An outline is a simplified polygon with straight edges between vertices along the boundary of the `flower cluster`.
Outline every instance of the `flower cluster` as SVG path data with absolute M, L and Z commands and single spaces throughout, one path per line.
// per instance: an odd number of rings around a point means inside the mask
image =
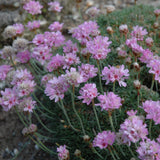
M 128 85 L 123 81 L 128 78 L 129 74 L 128 75 L 129 70 L 128 69 L 124 69 L 124 65 L 122 65 L 117 67 L 111 66 L 110 65 L 108 69 L 108 67 L 104 67 L 104 69 L 102 71 L 102 80 L 106 80 L 106 84 L 110 83 L 108 82 L 113 82 L 118 81 L 119 85 L 122 86 L 126 87 Z
M 58 155 L 58 159 L 61 160 L 69 160 L 69 151 L 66 149 L 66 145 L 64 145 L 57 148 Z
M 87 104 L 88 106 L 92 101 L 93 99 L 97 97 L 98 93 L 96 86 L 96 84 L 92 83 L 94 84 L 90 83 L 86 83 L 88 84 L 85 84 L 85 86 L 81 88 L 79 92 L 81 96 L 78 96 L 79 99 L 83 99 L 83 101 L 82 102 Z
M 141 139 L 145 139 L 148 134 L 147 125 L 143 123 L 143 121 L 142 117 L 134 115 L 137 113 L 132 111 L 131 112 L 127 112 L 129 116 L 120 126 L 120 129 L 117 135 L 117 137 L 120 137 L 121 141 L 120 143 L 122 143 L 126 144 L 130 146 L 132 141 L 134 143 L 135 143 L 139 141 Z
M 30 20 L 26 26 L 30 31 L 38 29 L 40 26 L 40 21 L 35 21 L 37 20 L 31 22 Z
M 33 1 L 31 0 L 23 6 L 24 10 L 25 10 L 29 13 L 33 15 L 40 14 L 42 13 L 41 10 L 43 7 L 39 2 L 40 1 Z
M 13 68 L 9 65 L 1 65 L 0 68 L 0 80 L 5 80 L 6 77 L 8 72 Z
M 90 22 L 85 22 L 77 27 L 78 28 L 74 28 L 71 30 L 69 31 L 71 32 L 73 37 L 77 39 L 81 44 L 86 44 L 90 39 L 91 41 L 91 38 L 96 36 L 99 35 L 100 31 L 98 30 L 98 26 L 96 22 L 92 21 L 88 21 Z
M 107 54 L 112 50 L 108 48 L 109 46 L 112 42 L 107 40 L 109 40 L 109 38 L 107 37 L 98 36 L 94 38 L 93 41 L 88 41 L 86 45 L 89 52 L 92 54 L 93 58 L 98 60 L 105 59 L 107 55 Z
M 63 23 L 60 24 L 59 22 L 55 21 L 55 22 L 51 24 L 48 28 L 52 31 L 54 32 L 59 31 L 61 31 L 63 26 Z
M 48 11 L 49 10 L 50 11 L 57 12 L 61 12 L 61 11 L 63 7 L 61 7 L 59 2 L 55 1 L 56 2 L 52 2 L 48 3 L 49 7 Z
M 141 142 L 140 141 L 140 146 L 138 147 L 137 152 L 139 154 L 139 158 L 142 160 L 159 160 L 160 158 L 160 144 L 159 144 L 153 140 L 151 140 L 147 138 L 147 139 Z
M 144 102 L 143 101 L 142 106 L 144 110 L 147 114 L 146 118 L 149 119 L 153 119 L 155 123 L 156 124 L 160 124 L 160 101 L 156 101 L 148 100 Z
M 102 133 L 98 133 L 98 135 L 94 138 L 93 143 L 93 147 L 99 147 L 100 149 L 104 149 L 108 147 L 109 146 L 110 146 L 114 143 L 116 136 L 114 132 L 108 131 L 103 131 Z
M 107 110 L 105 111 L 112 110 L 120 108 L 121 104 L 122 106 L 121 102 L 121 98 L 113 93 L 114 92 L 109 92 L 108 91 L 107 96 L 105 92 L 104 95 L 100 95 L 98 96 L 98 100 L 101 102 L 95 105 L 98 106 L 99 106 L 103 109 L 101 110 Z

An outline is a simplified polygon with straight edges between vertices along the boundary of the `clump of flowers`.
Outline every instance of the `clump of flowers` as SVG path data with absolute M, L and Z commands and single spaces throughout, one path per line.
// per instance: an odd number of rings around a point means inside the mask
M 59 5 L 61 4 L 57 1 L 53 2 L 48 3 L 49 7 L 48 11 L 49 9 L 49 11 L 58 12 L 62 12 L 60 11 L 64 8 L 63 7 Z
M 120 108 L 121 104 L 122 106 L 121 102 L 121 98 L 112 92 L 108 92 L 106 96 L 106 93 L 103 94 L 105 95 L 100 95 L 98 96 L 98 100 L 101 102 L 95 105 L 98 106 L 99 106 L 103 109 L 101 110 L 107 110 L 105 111 L 112 110 Z
M 153 119 L 155 123 L 156 124 L 160 124 L 160 116 L 159 118 L 160 112 L 160 101 L 156 101 L 148 100 L 144 102 L 143 101 L 142 106 L 144 110 L 147 114 L 146 118 L 149 119 Z
M 122 137 L 121 138 L 122 143 L 126 144 L 130 146 L 132 141 L 134 143 L 135 143 L 139 141 L 141 139 L 143 139 L 144 140 L 148 134 L 147 125 L 143 123 L 143 121 L 142 117 L 138 116 L 136 116 L 136 113 L 138 112 L 129 111 L 126 113 L 130 116 L 120 125 L 120 129 L 118 133 L 118 136 Z
M 153 140 L 151 140 L 147 138 L 147 139 L 141 142 L 140 141 L 140 146 L 138 147 L 137 152 L 139 154 L 139 158 L 142 160 L 150 160 L 148 159 L 152 160 L 150 159 L 155 160 L 159 160 L 160 158 L 160 145 L 156 142 Z
M 107 37 L 98 36 L 96 37 L 95 37 L 93 41 L 88 41 L 86 46 L 87 46 L 88 51 L 92 54 L 93 58 L 98 60 L 105 59 L 107 55 L 107 54 L 112 50 L 108 48 L 109 46 L 112 42 L 107 40 L 109 40 L 109 38 Z
M 95 77 L 97 75 L 98 69 L 93 66 L 95 65 L 85 64 L 80 65 L 82 66 L 78 66 L 78 69 L 80 74 L 83 78 L 83 81 L 86 82 L 91 78 Z
M 18 52 L 18 54 L 16 56 L 17 61 L 21 63 L 26 63 L 30 60 L 31 56 L 31 53 L 27 50 L 23 50 L 25 51 Z
M 35 20 L 31 22 L 30 20 L 26 26 L 30 31 L 35 30 L 39 28 L 40 28 L 40 21 L 37 21 Z
M 24 30 L 24 28 L 23 24 L 19 23 L 17 23 L 12 26 L 15 28 L 17 36 L 18 35 L 19 35 L 23 34 Z
M 90 22 L 85 22 L 77 27 L 78 28 L 74 28 L 71 30 L 69 31 L 71 32 L 73 37 L 77 39 L 81 44 L 86 44 L 90 39 L 91 41 L 91 37 L 95 37 L 95 36 L 99 35 L 100 31 L 98 30 L 98 26 L 96 22 L 92 21 L 88 21 Z
M 59 76 L 58 78 L 56 77 L 52 77 L 54 78 L 50 79 L 46 85 L 45 92 L 46 95 L 49 96 L 50 100 L 56 99 L 55 100 L 55 102 L 59 101 L 59 99 L 63 99 L 64 97 L 64 93 L 68 90 L 69 86 L 66 80 L 63 76 Z
M 135 26 L 134 28 L 133 26 L 133 31 L 131 32 L 131 36 L 137 38 L 138 41 L 143 41 L 144 36 L 148 34 L 148 33 L 146 29 L 142 29 L 144 28 L 140 26 Z
M 69 151 L 66 149 L 66 145 L 64 145 L 57 148 L 58 155 L 58 159 L 61 160 L 69 160 Z
M 83 99 L 83 101 L 82 102 L 87 104 L 88 106 L 92 101 L 93 99 L 97 97 L 98 93 L 96 86 L 96 84 L 92 83 L 89 83 L 85 84 L 85 86 L 81 88 L 79 92 L 81 96 L 78 96 L 79 99 Z
M 24 4 L 23 9 L 24 7 L 24 11 L 25 10 L 29 13 L 33 15 L 41 14 L 42 13 L 41 10 L 43 7 L 39 2 L 40 1 L 34 1 L 30 0 L 28 3 Z
M 6 77 L 8 72 L 13 68 L 9 65 L 1 65 L 0 68 L 0 80 L 5 80 Z
M 63 23 L 60 24 L 59 22 L 55 21 L 55 22 L 51 24 L 48 28 L 52 31 L 56 32 L 57 31 L 61 31 L 63 26 Z
M 102 133 L 98 133 L 98 135 L 94 138 L 93 142 L 93 146 L 95 147 L 99 147 L 100 149 L 104 149 L 108 147 L 108 146 L 112 146 L 115 140 L 116 136 L 114 132 L 108 131 L 103 131 Z
M 129 73 L 128 75 L 129 70 L 128 69 L 124 69 L 124 65 L 120 65 L 122 66 L 113 67 L 115 66 L 109 66 L 109 69 L 108 67 L 104 67 L 104 69 L 102 71 L 102 80 L 106 80 L 106 85 L 110 82 L 114 83 L 114 82 L 118 81 L 119 85 L 125 87 L 128 85 L 123 81 L 129 77 Z

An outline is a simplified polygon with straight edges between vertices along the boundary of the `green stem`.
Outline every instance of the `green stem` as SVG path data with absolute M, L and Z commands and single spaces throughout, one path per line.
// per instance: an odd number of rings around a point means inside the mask
M 99 62 L 97 59 L 98 72 L 99 77 L 100 89 L 101 93 L 103 93 L 103 91 L 101 79 L 101 74 Z
M 17 109 L 15 106 L 15 108 L 16 112 L 21 121 L 24 125 L 25 127 L 29 127 L 28 126 L 24 121 Z
M 61 108 L 68 122 L 70 127 L 75 131 L 78 132 L 78 130 L 74 128 L 70 121 L 70 120 L 66 111 L 62 100 L 60 98 Z
M 55 116 L 55 114 L 51 111 L 48 109 L 46 109 L 48 108 L 44 106 L 36 96 L 34 92 L 32 94 L 34 98 L 41 106 L 41 107 L 49 113 Z
M 93 146 L 92 149 L 92 151 L 98 155 L 101 159 L 104 159 L 96 150 Z
M 138 88 L 137 95 L 137 107 L 139 110 L 139 103 L 140 99 L 139 101 L 140 97 L 139 89 Z
M 112 117 L 111 113 L 109 113 L 109 118 L 111 126 L 113 131 L 116 132 L 113 124 Z
M 113 93 L 115 93 L 115 80 L 113 83 Z
M 150 90 L 152 91 L 154 86 L 154 74 L 153 77 L 152 82 Z
M 149 125 L 149 134 L 151 140 L 151 132 L 152 124 L 152 120 L 151 118 Z
M 100 133 L 102 131 L 100 125 L 99 121 L 96 110 L 94 102 L 94 98 L 92 101 L 93 109 L 97 123 Z
M 130 146 L 127 145 L 128 149 L 133 157 L 136 159 L 137 159 L 130 147 Z
M 73 85 L 73 94 L 71 94 L 72 100 L 72 106 L 75 113 L 80 123 L 82 130 L 83 134 L 86 135 L 85 133 L 85 129 L 84 128 L 83 123 L 75 107 L 75 103 L 74 99 L 75 93 L 75 87 Z
M 48 128 L 46 126 L 40 119 L 38 115 L 35 111 L 34 109 L 33 113 L 34 113 L 36 117 L 39 122 L 44 128 L 45 129 L 51 133 L 55 133 L 55 131 L 51 130 Z
M 114 155 L 112 151 L 108 145 L 108 147 L 110 152 L 113 159 L 116 160 L 117 160 Z
M 13 61 L 11 54 L 10 56 L 10 60 L 15 70 L 16 70 L 16 66 Z

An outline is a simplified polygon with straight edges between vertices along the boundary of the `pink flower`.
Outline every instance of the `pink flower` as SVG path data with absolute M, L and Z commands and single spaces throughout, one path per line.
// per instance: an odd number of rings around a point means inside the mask
M 31 53 L 27 50 L 23 51 L 17 53 L 19 54 L 16 55 L 18 62 L 22 63 L 26 63 L 30 60 L 31 56 Z
M 15 86 L 17 93 L 19 97 L 29 96 L 35 89 L 36 84 L 35 83 L 33 80 L 25 80 L 23 81 L 16 84 L 18 85 Z
M 20 35 L 24 32 L 24 28 L 23 24 L 19 23 L 15 23 L 17 24 L 13 24 L 14 29 L 16 30 L 16 34 L 19 35 Z
M 17 85 L 17 84 L 22 82 L 26 80 L 33 80 L 33 76 L 32 76 L 31 72 L 26 69 L 22 70 L 24 69 L 18 69 L 17 71 L 16 69 L 15 75 L 14 73 L 13 79 L 11 83 L 13 85 Z
M 64 68 L 63 66 L 64 70 L 66 67 L 67 69 L 70 68 L 71 65 L 75 64 L 79 64 L 80 62 L 79 56 L 78 58 L 77 55 L 74 53 L 69 53 L 65 55 L 64 58 Z
M 32 41 L 33 43 L 34 44 L 38 46 L 39 45 L 43 44 L 44 42 L 44 35 L 42 34 L 37 34 Z
M 123 81 L 129 77 L 129 73 L 128 75 L 129 70 L 128 69 L 124 69 L 124 65 L 123 65 L 116 67 L 112 66 L 108 66 L 111 68 L 105 67 L 104 68 L 102 71 L 102 80 L 106 80 L 106 86 L 109 82 L 113 82 L 118 81 L 119 85 L 122 86 L 126 87 L 128 85 Z
M 39 2 L 40 1 L 33 1 L 31 0 L 22 7 L 27 11 L 29 11 L 27 12 L 33 15 L 40 14 L 42 13 L 41 10 L 43 7 Z
M 55 21 L 55 22 L 51 24 L 48 28 L 52 31 L 56 32 L 57 31 L 61 31 L 64 23 L 62 23 L 60 24 L 59 22 Z
M 59 99 L 63 99 L 64 97 L 64 93 L 68 90 L 69 86 L 67 82 L 64 77 L 60 76 L 61 77 L 56 78 L 58 77 L 53 77 L 51 80 L 50 79 L 46 85 L 45 93 L 48 97 L 49 95 L 50 100 L 56 99 L 55 100 L 55 102 L 59 101 Z
M 98 69 L 93 66 L 95 65 L 85 64 L 80 65 L 82 66 L 78 66 L 79 73 L 80 73 L 83 78 L 83 82 L 86 82 L 91 78 L 95 77 L 97 75 Z
M 160 101 L 156 101 L 148 100 L 144 102 L 143 101 L 142 106 L 144 110 L 147 114 L 146 118 L 149 119 L 153 119 L 155 123 L 156 124 L 160 124 Z
M 31 99 L 33 98 L 29 97 L 27 98 L 23 98 L 20 102 L 18 106 L 19 108 L 20 109 L 24 111 L 33 112 L 34 107 L 35 109 L 36 102 Z
M 55 55 L 57 56 L 53 56 L 51 60 L 51 62 L 50 60 L 47 66 L 48 71 L 51 72 L 60 68 L 64 65 L 65 61 L 64 62 L 64 57 L 58 54 Z
M 85 86 L 81 88 L 79 92 L 81 96 L 78 96 L 79 99 L 83 99 L 83 101 L 82 102 L 87 104 L 88 106 L 90 104 L 93 99 L 97 97 L 98 93 L 96 86 L 96 84 L 95 83 L 91 84 L 93 83 L 89 83 L 85 84 Z
M 144 52 L 144 50 L 141 46 L 136 43 L 132 43 L 131 46 L 131 48 L 133 53 L 136 57 L 140 55 L 140 54 Z
M 139 59 L 141 62 L 146 63 L 148 64 L 153 58 L 153 53 L 148 49 L 144 49 L 142 53 L 142 55 Z
M 58 159 L 61 160 L 65 160 L 69 159 L 69 152 L 66 148 L 66 145 L 62 146 L 61 146 L 57 148 L 58 155 Z
M 154 9 L 154 14 L 158 17 L 160 14 L 160 9 L 156 9 L 155 11 Z
M 39 61 L 42 65 L 48 60 L 50 60 L 50 59 L 52 55 L 50 52 L 51 52 L 51 50 L 47 45 L 43 46 L 45 45 L 40 45 L 36 47 L 35 47 L 32 53 L 32 57 Z
M 47 84 L 49 80 L 50 80 L 55 76 L 52 74 L 47 74 L 43 76 L 41 80 L 41 84 L 45 86 L 47 85 L 45 84 Z
M 120 127 L 119 133 L 121 136 L 122 143 L 127 144 L 130 146 L 131 142 L 135 143 L 139 141 L 141 139 L 145 139 L 148 134 L 147 125 L 143 123 L 142 117 L 134 115 L 136 114 L 136 113 L 132 111 L 132 113 L 130 112 L 127 113 L 130 115 L 127 119 L 125 119 L 124 123 L 121 124 Z
M 159 160 L 160 158 L 160 145 L 153 140 L 151 142 L 151 140 L 147 138 L 147 139 L 141 142 L 140 141 L 140 145 L 137 150 L 136 150 L 139 155 L 139 158 L 142 160 Z
M 103 94 L 105 95 L 100 95 L 98 96 L 98 100 L 101 102 L 95 105 L 98 106 L 99 106 L 103 109 L 101 110 L 107 110 L 105 111 L 112 110 L 120 108 L 121 104 L 122 106 L 121 102 L 121 98 L 112 92 L 108 92 L 106 96 L 106 93 Z
M 98 133 L 98 135 L 94 138 L 93 143 L 93 147 L 99 147 L 100 149 L 104 149 L 108 147 L 109 146 L 110 146 L 114 143 L 116 136 L 114 132 L 108 131 L 103 131 L 102 133 Z
M 99 28 L 96 22 L 92 21 L 88 21 L 90 22 L 85 22 L 77 27 L 72 29 L 71 31 L 70 29 L 70 33 L 74 33 L 73 34 L 72 36 L 78 40 L 81 44 L 86 44 L 89 40 L 93 39 L 90 37 L 94 37 L 98 35 L 99 35 L 100 31 L 97 29 Z
M 147 46 L 151 47 L 152 46 L 154 41 L 153 40 L 151 37 L 147 37 L 145 41 Z
M 48 3 L 49 7 L 48 11 L 49 10 L 50 11 L 57 12 L 61 12 L 61 11 L 63 7 L 61 7 L 59 2 L 55 1 L 56 2 L 52 2 Z
M 151 73 L 155 75 L 155 81 L 156 79 L 159 83 L 160 81 L 160 57 L 153 57 L 149 62 L 147 65 L 147 67 L 149 67 L 150 68 L 149 73 Z
M 18 104 L 18 100 L 15 90 L 10 88 L 5 88 L 5 91 L 1 91 L 2 98 L 1 96 L 0 99 L 0 105 L 3 107 L 4 111 L 9 111 L 12 107 L 17 105 Z
M 92 17 L 94 17 L 98 15 L 100 11 L 97 7 L 92 7 L 86 10 L 86 14 L 87 14 Z
M 109 46 L 112 42 L 107 40 L 109 40 L 109 38 L 107 37 L 106 37 L 99 36 L 95 37 L 93 41 L 88 41 L 86 45 L 89 52 L 91 53 L 93 58 L 98 60 L 105 59 L 107 55 L 107 54 L 112 50 L 108 48 Z
M 132 44 L 137 44 L 137 38 L 133 37 L 131 39 L 127 39 L 126 41 L 126 45 L 130 48 L 131 48 Z
M 35 21 L 37 20 L 31 22 L 30 20 L 26 26 L 30 31 L 40 28 L 40 21 Z
M 124 50 L 120 49 L 118 52 L 118 56 L 120 57 L 124 57 L 123 58 L 127 56 L 127 52 Z
M 9 65 L 1 65 L 0 68 L 0 80 L 5 80 L 6 77 L 8 72 L 13 68 Z
M 134 28 L 133 26 L 133 31 L 131 32 L 131 36 L 137 38 L 138 41 L 143 41 L 144 36 L 148 34 L 148 33 L 146 29 L 142 29 L 144 28 L 140 26 L 135 26 Z
M 70 71 L 67 70 L 65 75 L 62 76 L 66 79 L 67 83 L 71 85 L 71 86 L 75 85 L 74 86 L 78 87 L 80 83 L 84 82 L 83 81 L 83 78 L 80 74 L 80 73 L 76 71 L 76 68 L 72 68 L 71 66 Z
M 76 44 L 74 44 L 71 40 L 67 40 L 69 41 L 65 42 L 65 45 L 63 47 L 63 52 L 67 54 L 68 53 L 77 53 L 78 52 L 78 48 Z

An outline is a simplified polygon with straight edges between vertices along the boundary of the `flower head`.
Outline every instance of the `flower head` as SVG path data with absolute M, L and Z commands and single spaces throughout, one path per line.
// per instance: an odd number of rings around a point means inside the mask
M 101 102 L 95 105 L 98 106 L 99 106 L 103 109 L 101 110 L 107 110 L 105 111 L 112 110 L 120 108 L 121 104 L 122 106 L 121 102 L 121 98 L 112 92 L 108 92 L 107 96 L 105 92 L 104 95 L 100 95 L 98 96 L 98 100 Z
M 148 34 L 148 33 L 146 29 L 142 29 L 144 28 L 140 26 L 135 26 L 134 28 L 133 26 L 133 31 L 131 32 L 131 36 L 137 38 L 138 41 L 143 41 L 144 36 Z
M 5 80 L 6 77 L 8 72 L 13 68 L 9 65 L 1 65 L 0 68 L 0 80 Z
M 68 160 L 69 158 L 69 152 L 66 148 L 66 145 L 64 145 L 57 148 L 58 155 L 58 159 L 61 160 Z
M 19 23 L 17 23 L 12 26 L 15 28 L 16 32 L 17 35 L 21 35 L 24 31 L 24 27 L 23 24 Z
M 96 84 L 95 83 L 91 84 L 93 83 L 89 83 L 85 84 L 85 86 L 81 88 L 79 92 L 81 96 L 78 96 L 79 99 L 83 99 L 83 101 L 82 102 L 87 104 L 88 106 L 90 104 L 93 99 L 97 97 L 98 93 L 96 86 Z
M 40 14 L 41 14 L 41 9 L 44 7 L 38 2 L 40 1 L 33 1 L 31 0 L 22 7 L 29 13 L 33 15 Z
M 109 40 L 109 38 L 107 37 L 98 36 L 96 37 L 95 37 L 93 41 L 88 41 L 87 44 L 87 48 L 90 53 L 91 53 L 93 58 L 98 60 L 105 59 L 107 55 L 107 54 L 112 50 L 108 48 L 109 46 L 112 42 L 107 40 Z
M 37 20 L 31 22 L 30 20 L 26 26 L 30 31 L 37 29 L 40 27 L 40 21 L 35 21 Z
M 61 12 L 61 11 L 63 7 L 59 5 L 61 4 L 60 3 L 56 1 L 54 2 L 52 2 L 48 3 L 49 7 L 48 11 L 49 10 L 50 11 L 57 12 Z
M 113 82 L 118 81 L 119 85 L 122 86 L 126 87 L 127 84 L 123 81 L 128 78 L 129 74 L 128 75 L 129 70 L 128 69 L 124 69 L 124 65 L 122 65 L 118 67 L 110 66 L 109 67 L 111 68 L 105 67 L 104 68 L 102 71 L 102 80 L 106 80 L 106 84 L 110 83 L 108 82 Z
M 59 22 L 55 21 L 55 22 L 51 24 L 48 28 L 52 31 L 54 32 L 59 31 L 61 31 L 63 26 L 63 23 L 60 24 Z
M 108 131 L 103 131 L 102 133 L 98 133 L 98 135 L 94 138 L 93 142 L 93 146 L 95 147 L 99 147 L 100 149 L 104 149 L 108 147 L 110 144 L 110 146 L 114 143 L 116 136 L 114 132 Z

